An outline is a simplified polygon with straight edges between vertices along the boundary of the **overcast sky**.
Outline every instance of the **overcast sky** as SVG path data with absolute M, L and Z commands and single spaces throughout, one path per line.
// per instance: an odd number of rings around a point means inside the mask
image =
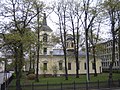
M 54 14 L 56 13 L 51 13 L 47 18 L 47 23 L 50 28 L 54 31 L 58 30 L 57 29 L 57 25 L 53 22 L 57 22 L 57 20 L 58 20 L 56 15 Z M 110 29 L 109 31 L 110 27 L 109 29 L 107 25 L 105 26 L 106 25 L 102 26 L 103 27 L 102 30 L 102 32 L 103 30 L 102 35 L 104 38 L 111 37 L 109 33 Z M 45 5 L 51 5 L 49 4 L 53 2 L 54 1 L 58 1 L 56 0 L 41 0 L 39 1 L 43 1 L 47 4 Z
M 50 14 L 49 15 L 47 18 L 47 23 L 50 28 L 54 31 L 58 30 L 57 29 L 57 25 L 55 23 L 57 20 L 57 16 L 54 12 Z M 42 1 L 48 6 L 53 2 L 57 0 L 39 0 Z M 47 12 L 46 11 L 46 13 L 47 13 Z

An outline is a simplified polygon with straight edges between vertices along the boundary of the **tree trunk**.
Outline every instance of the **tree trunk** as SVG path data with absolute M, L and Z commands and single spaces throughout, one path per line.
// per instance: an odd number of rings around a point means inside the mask
M 30 53 L 29 60 L 30 58 L 30 63 L 29 72 L 31 69 L 32 63 L 32 59 L 31 56 L 32 58 L 31 54 L 32 56 L 31 51 L 31 44 L 30 47 Z
M 112 61 L 110 62 L 109 71 L 109 80 L 112 80 L 112 73 L 113 67 L 115 60 L 115 39 L 113 39 L 113 40 L 112 53 Z
M 76 43 L 77 41 L 76 45 L 77 43 L 76 48 L 76 55 L 77 53 L 76 57 L 77 69 L 76 73 L 76 75 L 77 73 L 76 78 L 79 78 L 79 67 L 80 69 L 79 64 L 79 17 L 77 17 L 77 39 Z
M 63 43 L 62 43 L 63 44 L 63 49 L 64 49 L 64 58 L 65 58 L 65 79 L 68 80 L 68 69 L 67 69 L 67 50 L 66 50 L 68 48 L 66 47 L 66 35 L 67 33 L 66 33 L 66 11 L 64 10 L 63 13 L 65 14 L 63 15 L 63 31 L 64 31 L 64 35 L 63 36 L 64 37 L 64 41 L 62 41 Z M 61 32 L 61 35 L 62 35 L 62 32 Z M 65 8 L 66 9 L 66 8 Z M 62 38 L 62 37 L 61 37 Z M 63 39 L 62 40 L 63 40 Z
M 67 52 L 66 48 L 67 50 L 66 45 L 66 30 L 65 26 L 66 28 L 65 21 L 65 11 L 64 14 L 64 37 L 63 46 L 64 52 L 65 64 L 65 77 L 67 81 L 68 79 L 68 75 L 67 62 Z M 61 34 L 62 34 L 62 33 L 61 32 Z
M 40 32 L 39 27 L 40 29 L 39 24 L 39 7 L 37 7 L 37 14 L 38 12 L 37 20 L 38 26 L 38 30 L 37 35 L 38 33 L 38 39 L 37 37 L 38 41 L 37 46 L 38 44 L 37 51 L 37 62 L 36 75 L 36 81 L 39 82 L 38 71 L 39 73 L 39 56 L 40 46 L 39 42 L 40 44 L 39 39 L 40 41 L 40 35 L 39 34 Z
M 79 36 L 78 27 L 77 30 L 77 39 L 76 44 L 78 44 L 74 46 L 76 46 L 76 50 L 75 48 L 76 52 L 75 50 L 76 56 L 75 54 L 76 60 L 76 78 L 79 78 Z
M 90 29 L 91 37 L 90 41 L 92 46 L 92 50 L 93 62 L 94 75 L 96 77 L 97 76 L 96 63 L 96 51 L 95 50 L 96 46 L 94 40 L 92 27 L 91 25 L 91 31 Z M 97 35 L 96 44 L 98 39 L 98 34 L 97 32 Z M 98 32 L 99 32 L 99 31 L 98 30 Z
M 16 90 L 20 90 L 18 89 L 22 90 L 19 88 L 21 88 L 20 84 L 19 75 L 18 69 L 18 65 L 16 64 L 15 68 L 16 78 Z
M 79 66 L 78 55 L 78 51 L 76 51 L 76 57 L 75 55 L 76 59 L 76 78 L 79 78 Z
M 22 90 L 20 82 L 20 72 L 17 71 L 16 76 L 16 90 Z
M 111 82 L 112 78 L 112 73 L 113 67 L 115 60 L 115 34 L 114 27 L 115 23 L 113 21 L 112 23 L 111 30 L 113 39 L 112 44 L 112 61 L 110 62 L 109 71 L 109 79 Z
M 18 64 L 17 66 L 18 55 L 18 51 L 16 47 L 14 48 L 14 52 L 15 64 L 15 74 L 17 77 L 17 70 Z M 16 76 L 15 78 L 17 78 Z M 17 86 L 17 85 L 16 84 L 16 86 Z
M 118 59 L 119 70 L 120 72 L 120 28 L 118 31 L 118 49 L 119 61 Z M 118 26 L 120 26 L 120 13 L 118 11 L 118 15 L 119 21 L 118 22 Z
M 65 64 L 65 79 L 68 80 L 68 76 L 67 65 L 67 61 L 66 50 L 64 50 L 64 54 Z
M 95 51 L 95 46 L 92 46 L 93 52 L 93 57 L 94 61 L 93 64 L 94 72 L 94 76 L 97 76 L 96 64 L 96 60 Z
M 20 71 L 19 73 L 20 69 L 20 62 L 19 64 L 20 58 L 20 54 L 19 50 L 20 48 L 17 49 L 15 46 L 14 50 L 15 62 L 15 68 L 16 80 L 16 90 L 22 90 L 20 82 Z
M 16 60 L 17 58 L 16 66 L 17 64 L 16 71 L 16 90 L 22 90 L 21 84 L 20 81 L 22 74 L 23 60 L 23 44 L 21 42 L 18 48 L 19 49 L 17 53 L 18 53 L 17 56 Z
M 32 67 L 35 71 L 35 59 L 36 61 L 35 55 L 36 57 L 35 51 L 34 54 L 32 61 L 33 65 L 32 63 Z M 34 71 L 34 73 L 35 73 L 35 72 Z
M 79 78 L 79 62 L 78 58 L 79 54 L 78 56 L 78 52 L 79 44 L 78 46 L 79 42 L 79 36 L 78 32 L 79 34 L 78 29 L 77 27 L 77 41 L 76 39 L 75 30 L 73 20 L 71 16 L 72 27 L 73 29 L 73 33 L 74 45 L 74 51 L 76 63 L 76 78 Z
M 87 75 L 87 80 L 89 83 L 90 79 L 89 68 L 89 55 L 88 42 L 88 33 L 86 28 L 85 32 L 85 36 L 86 40 L 85 38 L 86 50 L 86 63 Z
M 87 75 L 87 82 L 91 81 L 90 80 L 89 67 L 89 54 L 88 41 L 88 32 L 89 28 L 87 24 L 88 15 L 89 1 L 91 0 L 86 1 L 88 2 L 84 2 L 85 15 L 84 19 L 85 27 L 84 25 L 85 33 L 85 39 L 86 53 L 86 65 L 87 73 L 86 71 Z M 90 24 L 89 25 L 90 27 Z
M 79 45 L 78 41 L 79 37 L 78 36 L 78 30 L 77 33 L 77 41 L 76 38 L 74 27 L 73 21 L 72 20 L 73 33 L 74 45 L 74 52 L 76 63 L 76 78 L 79 78 L 79 66 L 78 53 L 78 47 L 79 49 L 78 43 Z

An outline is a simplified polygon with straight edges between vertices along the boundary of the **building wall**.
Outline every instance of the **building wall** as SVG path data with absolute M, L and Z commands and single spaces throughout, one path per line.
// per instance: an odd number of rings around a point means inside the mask
M 102 43 L 103 49 L 101 53 L 100 52 L 100 57 L 102 60 L 102 66 L 103 70 L 108 70 L 109 68 L 110 63 L 112 60 L 112 40 L 108 41 L 104 43 Z M 119 58 L 118 47 L 118 43 L 115 43 L 115 62 L 113 66 L 113 69 L 117 69 L 115 70 L 119 69 L 120 65 L 119 67 Z
M 65 68 L 64 61 L 64 57 L 62 56 L 42 56 L 40 57 L 39 70 L 39 74 L 48 74 L 53 75 L 54 73 L 53 72 L 53 68 L 51 67 L 56 66 L 57 68 L 57 75 L 60 75 L 65 73 L 64 66 Z M 67 56 L 67 66 L 69 62 L 70 64 L 71 62 L 71 70 L 68 70 L 68 74 L 72 75 L 75 74 L 76 74 L 76 65 L 75 60 L 73 56 L 69 56 L 68 58 Z M 79 68 L 79 74 L 86 74 L 85 64 L 86 62 L 85 57 L 80 57 L 79 60 L 79 66 L 80 70 Z M 99 59 L 97 59 L 96 62 L 97 73 L 101 73 L 102 72 L 101 67 L 101 60 Z M 91 57 L 89 64 L 90 68 L 89 66 L 90 72 L 90 73 L 94 73 L 94 71 L 92 67 L 93 60 Z M 62 70 L 59 70 L 59 62 L 62 62 L 63 68 Z M 47 70 L 43 70 L 44 64 L 45 63 L 47 63 Z
M 40 34 L 41 47 L 41 51 L 40 54 L 43 55 L 44 55 L 44 48 L 47 48 L 47 52 L 46 55 L 50 55 L 50 53 L 53 47 L 53 44 L 51 39 L 52 37 L 52 32 L 50 31 L 41 31 Z M 44 42 L 43 39 L 43 35 L 45 34 L 49 35 L 47 37 L 47 42 Z

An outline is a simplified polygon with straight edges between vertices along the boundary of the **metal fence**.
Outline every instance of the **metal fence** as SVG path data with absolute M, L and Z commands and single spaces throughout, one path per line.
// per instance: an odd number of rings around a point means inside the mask
M 87 83 L 89 82 L 79 83 L 74 82 L 72 83 L 68 83 L 64 84 L 66 83 L 55 84 L 51 84 L 47 83 L 45 84 L 31 83 L 31 86 L 30 84 L 28 85 L 24 85 L 20 86 L 22 87 L 22 90 L 89 90 L 93 89 L 106 88 L 113 88 L 120 87 L 120 80 L 108 81 L 110 80 L 106 81 L 102 81 L 92 82 Z M 15 90 L 15 86 L 9 86 L 5 89 L 8 90 Z

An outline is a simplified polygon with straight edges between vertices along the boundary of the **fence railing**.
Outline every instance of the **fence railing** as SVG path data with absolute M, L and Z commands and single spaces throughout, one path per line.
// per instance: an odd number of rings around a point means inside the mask
M 28 85 L 24 85 L 20 86 L 22 87 L 22 90 L 89 90 L 93 89 L 106 88 L 113 88 L 120 87 L 120 80 L 115 80 L 111 81 L 107 80 L 109 81 L 99 81 L 99 80 L 96 82 L 90 82 L 76 83 L 77 82 L 70 83 L 66 83 L 52 84 L 47 83 L 45 84 L 31 83 L 31 86 L 30 84 Z M 15 86 L 9 86 L 5 89 L 8 90 L 15 90 Z

